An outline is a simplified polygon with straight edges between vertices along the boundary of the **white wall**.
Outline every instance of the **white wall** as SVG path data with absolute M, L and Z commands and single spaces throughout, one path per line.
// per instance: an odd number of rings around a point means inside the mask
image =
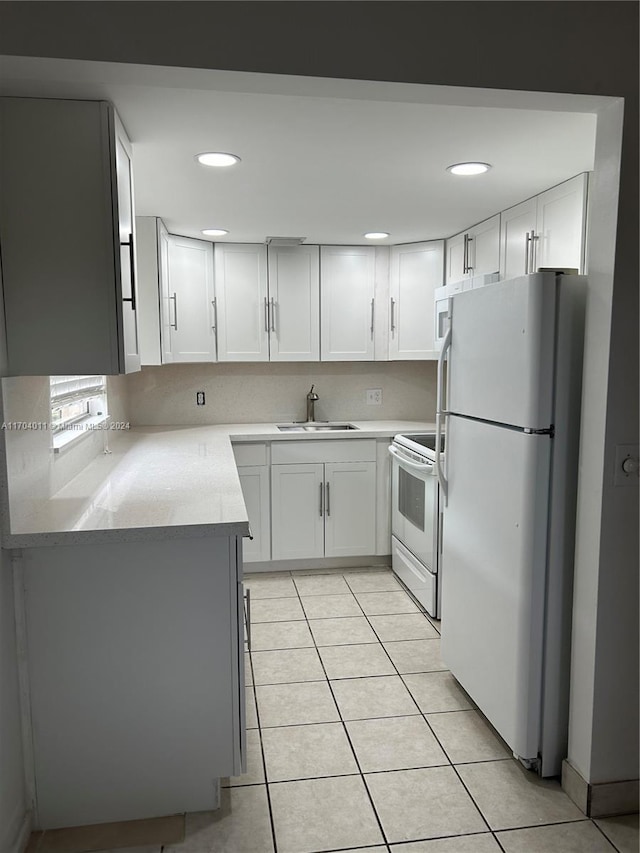
M 435 417 L 436 362 L 347 363 L 185 364 L 148 367 L 127 377 L 127 409 L 132 425 L 238 423 L 251 422 L 284 422 L 306 419 L 306 395 L 313 383 L 320 399 L 316 405 L 316 418 L 327 420 L 391 420 L 400 419 L 433 421 Z M 384 402 L 379 406 L 365 405 L 365 390 L 382 388 Z M 196 391 L 205 391 L 205 406 L 196 406 Z
M 104 451 L 106 441 L 117 440 L 118 433 L 101 430 L 92 430 L 57 454 L 51 451 L 51 435 L 47 427 L 50 419 L 50 402 L 49 377 L 12 377 L 2 379 L 2 395 L 5 421 L 44 425 L 39 429 L 4 429 L 7 481 L 11 496 L 10 525 L 16 533 L 31 516 L 39 513 L 44 503 L 82 470 L 91 460 Z M 126 421 L 126 377 L 107 377 L 107 387 L 109 412 L 114 421 Z

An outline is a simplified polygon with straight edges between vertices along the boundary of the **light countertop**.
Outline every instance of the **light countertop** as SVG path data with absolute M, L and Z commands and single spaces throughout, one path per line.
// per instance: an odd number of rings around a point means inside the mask
M 384 438 L 403 432 L 434 432 L 434 423 L 410 421 L 348 421 L 358 430 L 327 432 L 280 432 L 275 423 L 230 424 L 192 427 L 188 426 L 136 427 L 120 435 L 112 442 L 112 453 L 98 456 L 77 476 L 50 499 L 38 512 L 26 517 L 13 517 L 9 495 L 11 529 L 3 536 L 3 547 L 12 548 L 201 537 L 207 535 L 248 536 L 249 526 L 231 443 L 250 442 Z

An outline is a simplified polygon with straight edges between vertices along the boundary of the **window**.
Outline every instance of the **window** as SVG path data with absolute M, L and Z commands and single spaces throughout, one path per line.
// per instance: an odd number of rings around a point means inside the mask
M 107 403 L 106 376 L 102 375 L 83 376 L 79 375 L 67 376 L 50 376 L 50 399 L 51 427 L 54 451 L 58 451 L 106 420 L 108 416 Z

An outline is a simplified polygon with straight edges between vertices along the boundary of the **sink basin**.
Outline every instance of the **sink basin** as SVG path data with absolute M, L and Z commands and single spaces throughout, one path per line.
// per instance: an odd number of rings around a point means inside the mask
M 313 422 L 315 423 L 284 424 L 276 426 L 280 431 L 291 432 L 314 432 L 335 431 L 356 430 L 358 428 L 348 423 L 327 423 Z

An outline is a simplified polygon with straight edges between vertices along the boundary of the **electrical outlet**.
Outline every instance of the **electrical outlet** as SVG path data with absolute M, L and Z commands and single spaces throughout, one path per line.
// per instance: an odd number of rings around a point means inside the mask
M 366 405 L 382 405 L 382 389 L 368 389 L 366 392 Z
M 196 404 L 199 406 L 204 406 L 205 404 L 205 392 L 203 391 L 200 391 L 196 392 Z

